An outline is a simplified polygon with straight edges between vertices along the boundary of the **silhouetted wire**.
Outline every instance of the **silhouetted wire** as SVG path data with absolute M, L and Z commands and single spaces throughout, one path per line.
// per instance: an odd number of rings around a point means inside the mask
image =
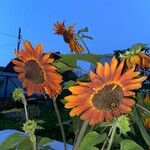
M 17 45 L 13 43 L 12 44 L 2 45 L 0 45 L 0 49 L 1 48 L 12 46 Z
M 0 35 L 9 36 L 10 37 L 17 38 L 17 36 L 5 33 L 0 32 Z

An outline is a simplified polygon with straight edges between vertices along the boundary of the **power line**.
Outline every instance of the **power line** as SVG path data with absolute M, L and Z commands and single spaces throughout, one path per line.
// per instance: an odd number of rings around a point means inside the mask
M 17 38 L 17 36 L 5 33 L 0 32 L 0 35 L 9 36 L 10 37 Z
M 13 44 L 1 45 L 0 44 L 0 48 L 2 48 L 12 46 L 17 45 L 13 43 Z

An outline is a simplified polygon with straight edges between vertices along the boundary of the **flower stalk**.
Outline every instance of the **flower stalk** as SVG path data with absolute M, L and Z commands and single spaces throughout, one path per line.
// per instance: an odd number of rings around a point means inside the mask
M 78 136 L 77 139 L 77 140 L 73 148 L 73 150 L 79 150 L 79 147 L 81 142 L 84 135 L 89 122 L 86 120 L 84 121 Z
M 61 131 L 62 136 L 64 145 L 64 150 L 67 150 L 66 145 L 66 141 L 65 134 L 62 122 L 60 114 L 56 101 L 57 97 L 54 97 L 52 98 L 55 110 L 59 124 Z

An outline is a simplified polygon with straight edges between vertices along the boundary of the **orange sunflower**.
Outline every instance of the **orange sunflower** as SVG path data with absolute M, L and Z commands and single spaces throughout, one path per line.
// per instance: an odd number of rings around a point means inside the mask
M 62 81 L 62 77 L 61 75 L 57 73 L 56 68 L 49 63 L 52 63 L 53 62 L 53 58 L 50 58 L 50 53 L 44 54 L 43 53 L 43 46 L 40 44 L 38 44 L 34 49 L 32 46 L 29 41 L 25 41 L 24 44 L 24 49 L 16 52 L 17 59 L 13 59 L 12 62 L 15 64 L 14 69 L 19 75 L 18 74 L 18 78 L 23 82 L 23 87 L 25 87 L 29 96 L 33 94 L 34 93 L 42 93 L 47 92 L 47 94 L 51 97 L 55 96 L 59 93 L 61 92 L 61 88 L 60 84 Z
M 97 64 L 96 73 L 92 72 L 92 70 L 89 74 L 90 80 L 89 82 L 78 82 L 79 85 L 70 87 L 69 89 L 72 93 L 73 94 L 65 97 L 67 103 L 65 104 L 65 108 L 72 108 L 71 113 L 70 111 L 70 116 L 80 115 L 80 119 L 84 120 L 88 120 L 90 125 L 94 125 L 102 122 L 106 120 L 106 121 L 110 121 L 115 117 L 119 116 L 123 113 L 128 113 L 132 111 L 132 107 L 135 103 L 135 101 L 131 98 L 130 97 L 135 95 L 135 93 L 131 90 L 135 90 L 141 87 L 142 83 L 147 77 L 138 77 L 139 73 L 140 72 L 134 72 L 133 68 L 129 70 L 126 72 L 122 73 L 122 70 L 124 65 L 124 61 L 122 61 L 119 65 L 117 60 L 114 56 L 110 63 L 111 64 L 106 63 L 103 65 L 100 63 Z
M 79 53 L 83 51 L 83 47 L 79 44 L 74 33 L 74 25 L 72 25 L 68 28 L 66 28 L 64 22 L 62 23 L 58 22 L 57 21 L 54 25 L 55 34 L 60 35 L 62 35 L 64 39 L 65 42 L 68 43 L 71 50 L 71 52 Z

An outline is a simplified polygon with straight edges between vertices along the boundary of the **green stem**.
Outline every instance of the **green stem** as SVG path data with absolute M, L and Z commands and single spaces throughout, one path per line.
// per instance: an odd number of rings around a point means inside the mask
M 101 150 L 105 150 L 106 143 L 108 142 L 109 138 L 110 134 L 111 135 L 113 128 L 114 127 L 111 127 L 108 134 L 107 138 L 104 143 L 101 149 Z
M 64 150 L 67 150 L 66 145 L 66 141 L 65 134 L 62 122 L 60 114 L 58 108 L 56 101 L 57 97 L 54 97 L 53 100 L 53 102 L 55 110 L 57 117 L 60 127 L 62 135 L 64 146 Z
M 27 109 L 27 102 L 25 96 L 23 94 L 22 101 L 22 102 L 24 106 L 25 116 L 27 122 L 29 119 Z
M 111 135 L 107 149 L 108 150 L 110 150 L 112 145 L 115 134 L 116 133 L 117 125 L 115 124 L 112 129 L 112 131 Z
M 136 106 L 140 108 L 146 112 L 150 114 L 150 110 L 146 109 L 146 108 L 139 104 L 136 104 Z
M 89 122 L 86 120 L 84 121 L 78 136 L 77 140 L 73 149 L 74 150 L 79 150 L 79 146 L 82 139 L 84 135 Z
M 33 150 L 36 150 L 36 143 L 33 142 Z
M 85 42 L 84 41 L 80 36 L 77 36 L 83 44 L 85 47 L 89 55 L 90 54 L 91 54 L 89 49 Z

